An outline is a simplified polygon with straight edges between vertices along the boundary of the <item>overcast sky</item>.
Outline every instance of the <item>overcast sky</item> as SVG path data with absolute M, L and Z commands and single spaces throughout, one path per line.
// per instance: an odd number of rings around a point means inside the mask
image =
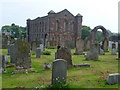
M 93 29 L 94 27 L 98 25 L 102 25 L 107 29 L 108 29 L 113 32 L 118 32 L 118 1 L 120 0 L 1 0 L 0 3 L 1 4 L 0 7 L 0 27 L 1 27 L 4 25 L 10 25 L 13 23 L 14 23 L 21 26 L 26 26 L 26 21 L 28 18 L 33 19 L 37 18 L 38 17 L 46 16 L 49 11 L 52 10 L 56 12 L 62 11 L 62 10 L 66 9 L 72 13 L 73 15 L 77 15 L 79 12 L 82 16 L 83 14 L 83 23 L 81 24 L 89 26 Z

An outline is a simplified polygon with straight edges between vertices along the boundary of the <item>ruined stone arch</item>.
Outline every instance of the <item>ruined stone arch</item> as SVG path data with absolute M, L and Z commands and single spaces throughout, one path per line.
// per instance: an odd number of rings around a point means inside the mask
M 109 34 L 105 28 L 102 26 L 101 25 L 94 27 L 95 28 L 91 31 L 90 38 L 90 43 L 91 43 L 90 47 L 91 47 L 96 44 L 96 33 L 98 29 L 101 29 L 103 34 L 104 39 L 102 43 L 102 49 L 105 51 L 109 50 L 108 49 L 109 38 Z

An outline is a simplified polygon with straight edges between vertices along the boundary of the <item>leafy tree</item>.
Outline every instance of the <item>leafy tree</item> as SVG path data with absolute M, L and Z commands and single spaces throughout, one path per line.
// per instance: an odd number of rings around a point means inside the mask
M 15 25 L 14 23 L 10 26 L 8 25 L 2 26 L 1 31 L 4 32 L 11 32 L 11 36 L 10 37 L 16 38 L 20 38 L 24 37 L 25 39 L 26 35 L 26 27 L 22 27 L 18 25 Z
M 82 36 L 81 37 L 83 40 L 90 35 L 91 30 L 92 29 L 88 26 L 83 25 L 82 28 Z

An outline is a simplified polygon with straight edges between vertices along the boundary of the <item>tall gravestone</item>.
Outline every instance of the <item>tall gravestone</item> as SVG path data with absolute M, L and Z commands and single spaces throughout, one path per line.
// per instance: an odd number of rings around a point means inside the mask
M 10 48 L 9 46 L 10 52 L 10 63 L 15 64 L 17 56 L 16 48 L 14 44 L 10 44 Z
M 6 65 L 4 55 L 1 55 L 0 53 L 0 58 L 1 62 L 0 60 L 1 64 L 0 62 L 0 67 L 2 70 L 2 72 L 5 72 L 6 70 Z
M 94 44 L 91 48 L 90 50 L 86 56 L 86 60 L 98 60 L 98 45 L 96 44 Z
M 75 54 L 77 54 L 82 55 L 83 53 L 83 45 L 84 43 L 82 39 L 78 38 L 77 37 L 76 44 L 76 49 Z
M 62 59 L 57 59 L 53 61 L 52 72 L 52 84 L 63 83 L 65 84 L 66 82 L 67 68 L 67 61 Z
M 67 61 L 67 67 L 68 69 L 72 68 L 73 64 L 72 66 L 72 57 L 71 53 L 69 49 L 64 47 L 61 47 L 60 50 L 59 48 L 55 54 L 55 59 L 63 59 Z
M 30 51 L 30 47 L 29 43 L 25 41 L 17 40 L 15 44 L 16 50 L 16 54 L 17 56 L 15 64 L 17 66 L 25 68 L 31 68 L 31 62 Z
M 45 45 L 41 44 L 40 45 L 41 52 L 43 52 L 44 48 L 44 46 Z
M 36 58 L 40 58 L 41 49 L 40 48 L 36 48 Z
M 116 44 L 114 42 L 112 45 L 112 49 L 111 53 L 112 55 L 116 55 L 117 51 L 116 48 Z

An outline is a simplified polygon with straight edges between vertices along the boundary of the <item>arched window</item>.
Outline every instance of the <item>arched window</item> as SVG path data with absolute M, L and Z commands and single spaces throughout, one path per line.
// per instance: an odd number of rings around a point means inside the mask
M 56 31 L 59 31 L 60 27 L 60 24 L 58 20 L 56 22 Z
M 64 31 L 67 31 L 68 27 L 68 23 L 65 19 L 64 24 Z

